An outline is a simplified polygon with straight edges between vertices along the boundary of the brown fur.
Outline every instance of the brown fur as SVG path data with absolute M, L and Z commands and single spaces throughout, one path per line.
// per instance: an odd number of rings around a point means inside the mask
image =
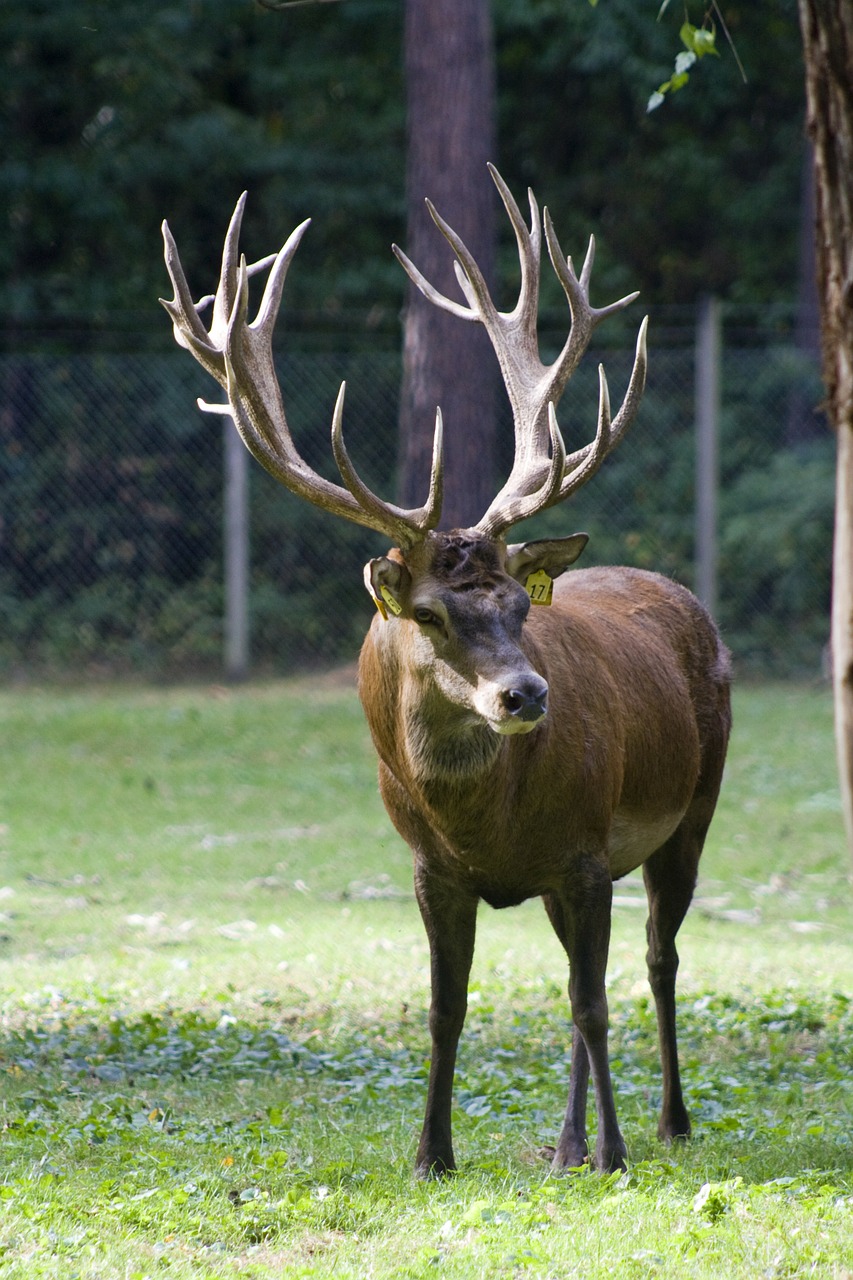
M 417 1168 L 425 1174 L 454 1168 L 450 1131 L 450 1094 L 456 1043 L 463 1021 L 477 900 L 502 908 L 540 895 L 569 956 L 575 1037 L 569 1107 L 554 1159 L 558 1167 L 579 1164 L 586 1156 L 585 1108 L 586 1076 L 591 1065 L 600 1119 L 595 1164 L 603 1169 L 622 1166 L 626 1153 L 615 1116 L 607 1063 L 604 982 L 612 879 L 644 863 L 650 902 L 649 971 L 658 1004 L 665 1089 L 660 1131 L 664 1139 L 686 1135 L 689 1126 L 678 1083 L 674 1025 L 675 936 L 694 888 L 698 859 L 719 789 L 730 724 L 728 656 L 707 613 L 688 591 L 659 576 L 625 568 L 575 571 L 555 582 L 553 606 L 529 611 L 524 590 L 505 571 L 506 549 L 476 532 L 431 535 L 405 557 L 393 554 L 401 616 L 374 619 L 360 659 L 359 692 L 380 760 L 380 788 L 391 819 L 413 850 L 417 893 L 432 951 L 432 1073 Z M 529 731 L 502 735 L 469 705 L 478 688 L 520 683 L 526 670 L 548 683 L 548 714 Z M 427 603 L 447 617 L 443 630 L 414 622 L 414 612 Z

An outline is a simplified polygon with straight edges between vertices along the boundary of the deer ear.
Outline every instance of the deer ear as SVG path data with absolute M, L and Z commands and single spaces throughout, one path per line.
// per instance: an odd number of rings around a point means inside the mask
M 508 545 L 506 556 L 506 573 L 522 583 L 532 574 L 542 570 L 552 579 L 558 577 L 580 556 L 588 541 L 587 533 L 578 533 L 562 539 L 546 539 L 524 543 Z
M 364 583 L 382 617 L 387 620 L 389 614 L 399 616 L 403 611 L 403 602 L 411 583 L 411 576 L 405 565 L 388 557 L 378 557 L 368 562 L 364 569 Z

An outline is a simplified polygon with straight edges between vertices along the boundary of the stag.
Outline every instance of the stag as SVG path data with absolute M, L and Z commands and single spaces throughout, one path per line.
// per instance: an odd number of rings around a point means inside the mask
M 430 204 L 430 214 L 452 248 L 464 303 L 440 294 L 396 246 L 397 257 L 426 298 L 459 318 L 484 325 L 497 355 L 514 417 L 515 459 L 506 483 L 474 527 L 441 532 L 442 419 L 437 411 L 430 488 L 423 507 L 406 510 L 376 497 L 357 474 L 342 438 L 343 384 L 332 419 L 332 448 L 344 487 L 317 475 L 299 455 L 286 421 L 270 345 L 286 273 L 308 222 L 297 227 L 277 256 L 248 267 L 237 248 L 245 196 L 237 205 L 227 236 L 209 330 L 190 294 L 172 235 L 164 222 L 165 255 L 175 297 L 166 303 L 177 338 L 224 388 L 228 404 L 199 406 L 230 416 L 254 457 L 287 488 L 323 509 L 381 533 L 393 546 L 365 566 L 365 584 L 377 607 L 359 658 L 359 692 L 379 760 L 380 791 L 393 824 L 412 848 L 416 895 L 430 945 L 432 1051 L 425 1116 L 415 1162 L 419 1176 L 438 1176 L 455 1169 L 451 1130 L 452 1082 L 466 1004 L 479 900 L 501 909 L 538 895 L 567 956 L 573 1032 L 568 1103 L 553 1158 L 555 1169 L 576 1168 L 588 1159 L 599 1170 L 623 1169 L 627 1154 L 616 1113 L 608 1056 L 608 1011 L 605 987 L 613 881 L 642 866 L 648 901 L 648 974 L 656 1005 L 662 1072 L 661 1140 L 685 1138 L 691 1130 L 679 1079 L 675 1023 L 676 935 L 692 898 L 702 846 L 717 802 L 730 725 L 728 658 L 712 620 L 688 590 L 656 574 L 616 566 L 564 573 L 584 549 L 586 534 L 521 543 L 506 541 L 513 525 L 565 499 L 591 478 L 628 428 L 643 392 L 646 367 L 646 320 L 640 327 L 630 384 L 614 417 L 602 368 L 595 440 L 567 454 L 554 409 L 597 324 L 637 295 L 595 309 L 589 299 L 594 240 L 579 275 L 560 248 L 547 208 L 542 220 L 531 192 L 529 229 L 504 181 L 490 169 L 514 230 L 521 267 L 520 295 L 512 312 L 498 311 L 472 254 Z M 537 317 L 543 225 L 550 260 L 569 302 L 570 328 L 564 347 L 550 366 L 539 359 Z M 249 276 L 271 267 L 257 317 L 248 321 Z M 598 1114 L 595 1148 L 587 1148 L 586 1108 L 590 1075 Z

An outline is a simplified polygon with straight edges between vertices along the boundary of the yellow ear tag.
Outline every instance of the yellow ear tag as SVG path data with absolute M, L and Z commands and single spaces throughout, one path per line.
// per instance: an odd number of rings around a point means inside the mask
M 525 588 L 533 604 L 544 606 L 551 606 L 553 596 L 553 580 L 544 570 L 540 569 L 526 578 Z
M 381 617 L 384 621 L 388 621 L 388 616 L 387 611 L 383 602 L 378 595 L 377 595 L 371 590 L 370 594 Z
M 385 604 L 392 614 L 399 616 L 402 612 L 402 607 L 391 591 L 385 584 L 380 587 L 380 593 Z M 382 612 L 381 605 L 379 610 Z

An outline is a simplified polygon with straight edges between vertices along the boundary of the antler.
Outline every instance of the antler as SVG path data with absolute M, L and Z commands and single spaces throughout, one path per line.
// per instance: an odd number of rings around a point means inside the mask
M 560 501 L 586 482 L 620 441 L 636 413 L 645 384 L 647 316 L 640 326 L 631 378 L 620 411 L 612 418 L 604 366 L 599 366 L 600 393 L 596 439 L 567 456 L 556 420 L 555 406 L 588 345 L 594 328 L 604 319 L 637 298 L 635 292 L 603 308 L 593 308 L 588 300 L 595 245 L 592 236 L 579 278 L 559 245 L 547 207 L 543 219 L 549 255 L 555 272 L 567 296 L 571 317 L 570 333 L 560 354 L 551 365 L 544 365 L 539 356 L 537 329 L 541 247 L 540 213 L 532 191 L 528 192 L 532 224 L 528 230 L 513 196 L 493 165 L 488 166 L 515 232 L 521 268 L 521 284 L 517 304 L 512 312 L 501 312 L 495 307 L 480 269 L 462 240 L 427 201 L 430 214 L 456 254 L 455 272 L 468 306 L 455 302 L 436 290 L 396 245 L 393 250 L 413 282 L 430 301 L 459 318 L 482 322 L 495 349 L 513 413 L 515 436 L 515 460 L 508 479 L 476 527 L 489 536 L 498 537 L 512 525 Z
M 377 498 L 357 475 L 343 441 L 342 420 L 345 383 L 341 384 L 332 419 L 332 449 L 346 489 L 319 476 L 300 456 L 287 423 L 272 353 L 272 338 L 287 271 L 309 220 L 297 227 L 277 255 L 271 255 L 250 266 L 237 251 L 246 195 L 237 202 L 225 241 L 219 285 L 213 300 L 213 316 L 207 331 L 199 315 L 212 299 L 208 296 L 196 304 L 192 300 L 175 243 L 166 221 L 163 225 L 166 264 L 174 289 L 174 300 L 160 300 L 173 320 L 175 337 L 225 389 L 229 403 L 213 405 L 199 399 L 199 407 L 209 412 L 231 415 L 244 442 L 256 459 L 284 486 L 319 507 L 387 535 L 404 550 L 414 544 L 439 522 L 442 496 L 442 416 L 437 412 L 429 495 L 423 507 L 407 511 Z M 248 322 L 248 278 L 267 268 L 271 268 L 255 321 Z

